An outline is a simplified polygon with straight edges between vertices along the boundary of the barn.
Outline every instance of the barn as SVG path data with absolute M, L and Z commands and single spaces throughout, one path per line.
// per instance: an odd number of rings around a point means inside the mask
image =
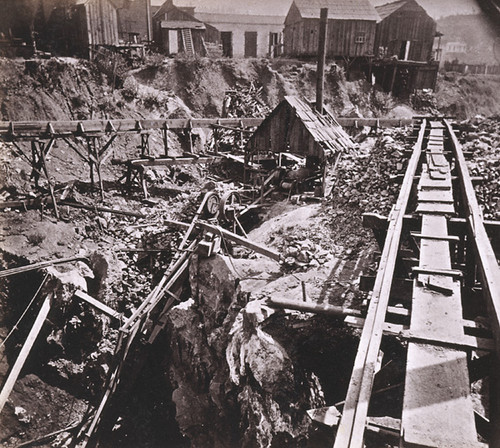
M 375 9 L 368 0 L 294 0 L 285 19 L 284 36 L 284 50 L 286 55 L 292 57 L 316 57 L 318 52 L 320 9 L 328 7 L 327 50 L 327 57 L 336 59 L 345 58 L 352 58 L 368 56 L 373 54 L 376 26 L 379 17 Z
M 375 7 L 381 19 L 376 28 L 375 41 L 375 53 L 377 57 L 391 57 L 395 56 L 400 60 L 427 61 L 431 58 L 435 35 L 436 35 L 436 23 L 418 3 L 414 0 L 402 0 L 395 2 Z

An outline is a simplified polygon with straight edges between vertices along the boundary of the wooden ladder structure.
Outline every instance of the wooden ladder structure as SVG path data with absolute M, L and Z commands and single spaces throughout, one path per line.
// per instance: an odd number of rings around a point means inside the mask
M 192 36 L 191 29 L 187 28 L 183 28 L 181 31 L 181 34 L 185 53 L 190 56 L 194 56 L 195 54 L 193 40 Z

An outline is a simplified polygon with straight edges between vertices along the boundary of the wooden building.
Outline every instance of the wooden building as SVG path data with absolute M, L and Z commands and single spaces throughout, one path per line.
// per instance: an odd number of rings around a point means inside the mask
M 59 5 L 52 10 L 45 30 L 47 42 L 51 42 L 51 50 L 57 54 L 69 56 L 91 57 L 97 46 L 114 46 L 118 44 L 118 32 L 117 9 L 115 3 L 111 0 L 72 0 L 63 6 Z
M 375 9 L 368 0 L 294 0 L 285 19 L 284 36 L 284 51 L 287 56 L 296 57 L 317 57 L 318 48 L 320 8 L 328 8 L 327 51 L 327 58 L 352 58 L 368 56 L 373 54 L 376 25 L 379 17 Z
M 326 111 L 322 114 L 315 110 L 313 105 L 293 96 L 287 96 L 261 124 L 247 142 L 246 150 L 250 155 L 273 153 L 290 153 L 305 157 L 312 165 L 320 163 L 331 156 L 351 147 L 352 142 L 348 136 L 332 115 Z
M 436 23 L 418 3 L 414 0 L 402 0 L 375 7 L 381 19 L 376 28 L 375 43 L 375 55 L 380 58 L 387 57 L 396 57 L 400 60 L 423 61 L 427 61 L 431 59 L 434 40 L 436 33 Z
M 188 12 L 177 7 L 173 4 L 172 0 L 167 0 L 154 15 L 153 20 L 153 36 L 156 47 L 161 51 L 168 55 L 174 55 L 179 53 L 183 53 L 187 55 L 195 55 L 207 56 L 205 40 L 207 33 L 207 26 Z M 218 39 L 218 32 L 212 27 L 208 26 L 209 38 Z
M 229 1 L 213 0 L 174 0 L 175 5 L 184 10 L 189 10 L 195 18 L 218 30 L 218 35 L 214 37 L 207 32 L 207 42 L 220 46 L 222 56 L 238 58 L 243 57 L 274 57 L 282 55 L 282 39 L 283 25 L 291 0 L 233 0 Z
M 151 8 L 151 0 L 113 0 L 117 6 L 118 32 L 120 43 L 130 44 L 147 43 L 152 41 L 152 26 L 151 21 L 152 17 Z

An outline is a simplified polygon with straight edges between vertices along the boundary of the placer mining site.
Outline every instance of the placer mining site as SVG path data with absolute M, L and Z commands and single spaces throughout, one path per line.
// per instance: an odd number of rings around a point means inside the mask
M 458 20 L 471 23 L 482 39 L 492 38 L 490 60 L 482 64 L 467 63 L 467 49 L 459 59 L 448 18 L 423 1 L 281 1 L 244 5 L 178 0 L 7 1 L 0 25 L 0 442 L 4 447 L 405 447 L 500 447 L 499 355 L 500 351 L 500 90 L 498 2 L 465 1 Z

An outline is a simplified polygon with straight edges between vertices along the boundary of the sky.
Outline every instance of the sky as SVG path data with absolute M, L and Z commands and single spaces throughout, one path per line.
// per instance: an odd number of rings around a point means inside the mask
M 476 0 L 416 0 L 427 12 L 431 16 L 435 19 L 452 15 L 463 14 L 478 14 L 481 10 Z M 212 3 L 220 3 L 221 6 L 231 4 L 231 0 L 207 0 Z M 373 5 L 376 6 L 392 2 L 389 0 L 370 0 Z M 292 3 L 292 0 L 269 0 L 270 3 L 285 4 Z M 153 5 L 159 5 L 163 4 L 164 0 L 151 0 Z M 191 0 L 191 3 L 203 3 L 203 0 Z M 180 0 L 185 2 L 187 0 Z

